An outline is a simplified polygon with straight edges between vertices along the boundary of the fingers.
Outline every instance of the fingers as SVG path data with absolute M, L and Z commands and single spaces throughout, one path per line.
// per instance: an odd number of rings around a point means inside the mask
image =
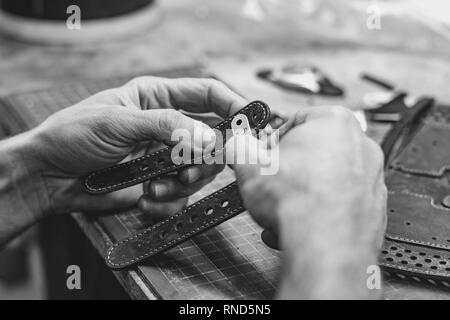
M 218 172 L 224 169 L 224 165 L 200 165 L 193 167 L 187 168 L 180 172 L 177 176 L 165 177 L 155 181 L 151 181 L 148 187 L 148 192 L 139 199 L 138 205 L 140 210 L 145 213 L 157 215 L 159 217 L 165 217 L 173 214 L 183 209 L 187 202 L 188 197 L 198 191 L 213 180 Z
M 262 143 L 252 136 L 250 135 L 235 135 L 230 138 L 225 145 L 226 159 L 226 164 L 232 164 L 235 171 L 238 182 L 241 183 L 246 181 L 258 175 L 261 173 L 260 156 L 266 154 L 266 151 Z
M 293 116 L 288 119 L 287 122 L 280 127 L 279 132 L 280 138 L 294 128 L 306 124 L 313 124 L 317 121 L 330 121 L 337 122 L 335 121 L 345 122 L 349 125 L 354 125 L 360 128 L 360 126 L 356 118 L 350 109 L 340 106 L 317 106 L 313 107 L 306 107 L 301 109 Z
M 125 86 L 129 89 L 130 94 L 138 94 L 140 98 L 141 107 L 145 109 L 154 108 L 167 108 L 182 109 L 189 112 L 200 113 L 213 112 L 224 118 L 236 112 L 246 105 L 247 100 L 235 93 L 222 83 L 213 79 L 183 78 L 171 79 L 152 77 L 140 77 L 133 80 Z
M 142 186 L 138 185 L 103 195 L 90 195 L 83 192 L 79 192 L 82 196 L 73 200 L 77 211 L 89 212 L 92 211 L 98 214 L 116 212 L 130 208 L 138 204 L 139 209 L 143 212 L 158 216 L 156 218 L 168 216 L 173 214 L 183 209 L 187 203 L 188 197 L 198 191 L 213 180 L 218 172 L 224 169 L 224 165 L 202 165 L 188 168 L 178 174 L 178 176 L 166 177 L 156 181 L 152 181 L 149 185 L 147 194 L 142 195 Z
M 80 190 L 75 193 L 81 196 L 73 198 L 74 211 L 93 212 L 97 214 L 108 213 L 112 211 L 117 212 L 130 208 L 136 205 L 142 193 L 142 185 L 137 185 L 121 190 L 102 195 L 91 195 L 81 190 L 81 184 L 79 185 Z
M 187 185 L 194 183 L 205 178 L 215 176 L 223 170 L 225 166 L 224 164 L 213 164 L 209 165 L 205 164 L 201 164 L 203 165 L 198 165 L 186 168 L 181 170 L 178 174 L 178 179 L 182 184 Z
M 142 213 L 150 214 L 157 219 L 161 219 L 167 217 L 176 213 L 182 210 L 186 206 L 188 199 L 186 198 L 180 198 L 170 201 L 157 201 L 152 199 L 147 195 L 143 195 L 138 202 L 138 207 Z
M 166 177 L 162 179 L 151 182 L 148 189 L 148 194 L 147 194 L 149 198 L 158 201 L 165 201 L 174 200 L 181 197 L 187 197 L 193 194 L 198 191 L 204 186 L 212 181 L 216 176 L 210 176 L 195 182 L 188 185 L 184 185 L 177 179 L 173 177 Z
M 140 141 L 153 140 L 162 141 L 169 145 L 173 145 L 177 143 L 181 140 L 187 143 L 192 147 L 197 147 L 204 148 L 215 141 L 215 133 L 210 127 L 203 123 L 193 119 L 173 109 L 157 109 L 155 110 L 130 110 L 124 111 L 126 115 L 121 122 L 121 126 L 118 130 L 123 132 L 129 140 L 135 143 Z

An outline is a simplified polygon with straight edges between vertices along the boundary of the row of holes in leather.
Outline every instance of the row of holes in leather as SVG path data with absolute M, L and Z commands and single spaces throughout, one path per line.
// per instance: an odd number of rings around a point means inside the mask
M 427 282 L 435 286 L 440 285 L 442 285 L 448 288 L 450 288 L 450 283 L 446 281 L 440 280 L 435 280 L 427 278 L 425 278 L 419 275 L 415 276 L 407 275 L 397 272 L 391 272 L 384 270 L 383 273 L 386 277 L 396 277 L 402 280 L 413 280 L 418 283 Z
M 166 162 L 166 159 L 162 158 L 160 158 L 155 161 L 154 162 L 157 168 L 162 168 Z M 147 163 L 145 163 L 140 166 L 140 170 L 144 172 L 150 169 L 150 165 L 147 161 Z
M 386 249 L 382 250 L 383 259 L 388 262 L 391 263 L 396 261 L 406 266 L 406 265 L 413 266 L 417 268 L 429 268 L 436 271 L 436 270 L 441 269 L 450 272 L 450 257 L 444 257 L 440 255 L 436 254 L 431 257 L 424 252 L 413 252 L 409 249 L 403 249 L 396 246 L 390 246 L 387 251 Z
M 173 228 L 174 231 L 177 232 L 181 230 L 185 225 L 185 223 L 181 221 L 177 222 L 176 222 Z M 214 213 L 215 209 L 212 207 L 208 207 L 203 210 L 203 214 L 206 216 L 209 216 Z M 193 223 L 199 218 L 198 213 L 193 213 L 189 218 L 189 223 L 186 225 L 189 225 Z M 229 205 L 229 201 L 227 200 L 222 200 L 220 203 L 220 208 L 227 208 Z M 167 230 L 163 230 L 159 235 L 160 239 L 162 239 L 166 238 L 169 233 L 169 231 Z
M 171 161 L 163 158 L 159 158 L 153 162 L 155 166 L 159 169 L 161 169 L 163 168 L 165 164 L 170 162 Z M 140 170 L 143 172 L 145 172 L 149 170 L 151 166 L 150 165 L 147 161 L 146 163 L 144 163 L 140 166 Z M 183 151 L 181 148 L 179 155 L 181 157 L 183 157 Z M 212 157 L 216 156 L 215 155 L 215 151 L 212 151 L 211 154 Z M 170 164 L 172 164 L 171 162 Z
M 405 221 L 404 222 L 405 226 L 409 227 L 413 226 L 413 223 L 407 220 Z M 440 240 L 439 238 L 435 236 L 431 236 L 430 239 L 434 241 L 438 241 Z M 391 213 L 395 213 L 396 211 L 396 210 L 391 208 L 390 210 L 389 208 L 389 212 Z M 450 243 L 450 239 L 441 239 L 444 240 L 448 243 Z

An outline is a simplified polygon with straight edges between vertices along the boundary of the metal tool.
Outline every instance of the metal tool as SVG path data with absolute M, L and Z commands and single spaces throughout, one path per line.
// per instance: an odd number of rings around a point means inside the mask
M 257 72 L 258 77 L 285 89 L 307 94 L 315 95 L 338 96 L 344 96 L 344 90 L 335 84 L 319 69 L 313 66 L 305 66 L 297 64 L 291 64 L 278 69 L 264 69 Z

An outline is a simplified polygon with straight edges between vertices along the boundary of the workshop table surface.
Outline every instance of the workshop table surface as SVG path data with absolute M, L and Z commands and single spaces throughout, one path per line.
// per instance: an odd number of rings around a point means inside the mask
M 378 75 L 398 85 L 401 89 L 416 95 L 431 95 L 443 102 L 450 101 L 450 91 L 446 89 L 450 79 L 450 65 L 448 61 L 450 43 L 445 35 L 412 18 L 407 9 L 404 16 L 391 16 L 383 17 L 381 30 L 369 30 L 366 26 L 366 1 L 349 1 L 346 5 L 340 2 L 322 1 L 316 13 L 307 15 L 307 9 L 296 8 L 294 1 L 263 1 L 266 15 L 250 18 L 244 15 L 242 1 L 168 0 L 159 2 L 155 10 L 160 11 L 160 20 L 158 24 L 126 40 L 73 47 L 69 46 L 49 46 L 23 43 L 7 37 L 0 37 L 0 94 L 51 86 L 80 79 L 117 76 L 123 74 L 141 74 L 147 70 L 162 70 L 187 65 L 203 65 L 250 100 L 256 99 L 266 101 L 274 111 L 288 116 L 303 106 L 314 105 L 344 105 L 354 109 L 360 107 L 364 93 L 375 91 L 374 87 L 362 82 L 359 77 L 362 71 Z M 313 98 L 281 90 L 257 79 L 254 74 L 259 68 L 280 66 L 292 61 L 299 61 L 319 67 L 346 88 L 345 98 Z M 429 285 L 400 281 L 393 278 L 386 278 L 383 286 L 385 299 L 450 299 L 450 294 L 442 289 Z M 132 297 L 141 298 L 153 298 L 157 297 L 133 271 L 117 271 L 116 275 Z M 97 247 L 101 247 L 97 232 L 87 219 L 82 219 L 83 229 Z M 379 142 L 386 127 L 370 126 L 368 134 Z M 404 6 L 404 1 L 392 1 L 397 5 Z

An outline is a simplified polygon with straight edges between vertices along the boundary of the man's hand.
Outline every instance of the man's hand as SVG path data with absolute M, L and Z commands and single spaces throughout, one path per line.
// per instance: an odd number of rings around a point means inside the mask
M 105 211 L 122 209 L 138 204 L 144 211 L 156 214 L 170 214 L 179 210 L 185 205 L 187 197 L 213 179 L 223 166 L 215 165 L 190 167 L 179 172 L 177 176 L 153 181 L 146 189 L 147 193 L 143 196 L 142 186 L 136 186 L 104 195 L 90 195 L 83 191 L 81 177 L 88 173 L 144 154 L 157 143 L 172 144 L 171 135 L 174 129 L 183 128 L 192 132 L 196 126 L 203 126 L 206 138 L 195 142 L 193 146 L 202 147 L 207 144 L 213 135 L 211 128 L 199 121 L 180 113 L 177 109 L 182 109 L 191 113 L 202 113 L 213 112 L 222 117 L 227 117 L 246 105 L 246 101 L 219 82 L 209 79 L 168 79 L 149 77 L 142 77 L 133 80 L 122 87 L 101 92 L 76 105 L 56 113 L 36 128 L 20 136 L 4 141 L 0 145 L 0 154 L 4 154 L 4 161 L 0 160 L 0 171 L 5 172 L 4 181 L 8 181 L 9 199 L 0 199 L 2 204 L 14 202 L 23 203 L 20 210 L 6 210 L 0 225 L 4 226 L 13 221 L 15 226 L 25 226 L 51 213 L 67 213 L 75 211 Z M 15 162 L 13 173 L 10 169 L 10 162 Z M 3 237 L 0 229 L 0 242 Z
M 244 203 L 256 221 L 266 229 L 262 236 L 265 242 L 275 246 L 277 239 L 284 252 L 284 270 L 280 293 L 281 298 L 360 298 L 372 296 L 366 286 L 366 270 L 369 265 L 377 263 L 377 255 L 381 246 L 386 224 L 385 208 L 386 204 L 386 191 L 383 175 L 383 155 L 378 145 L 364 135 L 352 113 L 346 109 L 337 107 L 315 107 L 300 112 L 280 129 L 281 140 L 279 147 L 279 171 L 274 175 L 261 175 L 259 165 L 236 165 L 235 169 Z M 247 141 L 238 136 L 235 145 Z M 255 149 L 254 145 L 245 148 Z

